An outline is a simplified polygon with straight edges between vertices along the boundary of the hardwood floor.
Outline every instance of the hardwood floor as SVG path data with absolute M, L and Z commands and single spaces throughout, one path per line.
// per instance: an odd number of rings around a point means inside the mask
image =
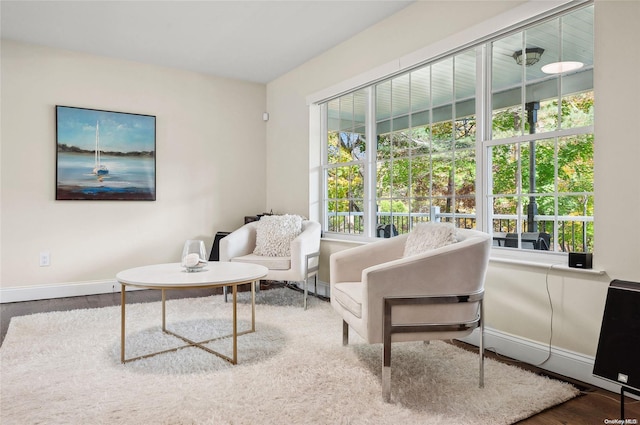
M 620 418 L 620 395 L 562 377 L 552 375 L 536 367 L 515 361 L 493 353 L 487 352 L 487 357 L 557 379 L 565 380 L 572 383 L 582 391 L 581 395 L 567 402 L 538 414 L 518 423 L 528 425 L 556 425 L 560 424 L 575 425 L 588 425 L 611 424 L 622 425 L 622 422 L 614 422 Z M 3 342 L 12 317 L 33 314 L 43 312 L 102 307 L 120 305 L 120 291 L 114 293 L 67 298 L 0 304 L 0 345 Z M 133 303 L 161 301 L 160 291 L 147 290 L 127 292 L 127 301 Z M 167 298 L 171 299 L 206 296 L 222 293 L 221 288 L 212 289 L 181 291 L 168 291 Z M 628 425 L 640 423 L 640 402 L 627 397 L 625 403 L 625 417 Z M 454 342 L 454 344 L 463 348 L 475 351 L 477 348 L 461 342 Z M 263 289 L 281 286 L 270 282 Z

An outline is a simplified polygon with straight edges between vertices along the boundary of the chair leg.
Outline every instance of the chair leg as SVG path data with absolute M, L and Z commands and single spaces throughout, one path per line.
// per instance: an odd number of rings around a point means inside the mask
M 480 300 L 480 331 L 479 354 L 479 387 L 484 389 L 484 313 L 483 300 Z
M 391 370 L 390 366 L 384 366 L 382 370 L 382 385 L 383 401 L 389 403 L 390 403 L 391 399 Z
M 390 365 L 391 361 L 391 330 L 392 326 L 391 315 L 391 305 L 385 297 L 384 307 L 383 330 L 383 340 L 382 371 L 382 394 L 384 402 L 391 402 L 391 369 Z
M 347 346 L 348 344 L 349 330 L 349 326 L 346 321 L 343 320 L 343 340 L 342 344 L 343 346 Z
M 304 280 L 303 285 L 304 285 L 303 304 L 303 309 L 305 310 L 307 309 L 307 305 L 308 287 L 308 278 L 307 276 Z
M 387 342 L 386 337 L 383 346 L 383 354 L 382 377 L 382 391 L 383 401 L 389 403 L 391 400 L 391 369 L 390 365 L 391 349 L 391 344 Z
M 224 301 L 226 304 L 227 300 L 228 288 L 227 286 L 223 286 L 223 289 Z

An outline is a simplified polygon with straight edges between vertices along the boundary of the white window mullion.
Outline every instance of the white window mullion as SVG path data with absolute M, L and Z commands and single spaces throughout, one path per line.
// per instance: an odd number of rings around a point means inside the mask
M 489 148 L 485 146 L 485 141 L 490 139 L 491 119 L 491 94 L 489 90 L 491 74 L 490 69 L 491 56 L 487 44 L 476 48 L 476 89 L 475 93 L 476 121 L 477 126 L 475 156 L 479 159 L 476 163 L 476 228 L 483 231 L 490 232 L 492 228 L 491 222 L 490 197 L 483 194 L 489 194 L 492 186 L 492 174 L 487 170 L 491 170 L 491 157 L 489 153 Z
M 367 143 L 364 169 L 365 168 L 364 219 L 365 224 L 364 229 L 364 235 L 368 237 L 376 237 L 375 232 L 377 220 L 376 213 L 376 191 L 377 169 L 376 159 L 377 155 L 377 136 L 376 125 L 375 102 L 375 87 L 372 86 L 367 89 L 367 111 L 365 121 L 365 135 Z
M 322 215 L 322 229 L 327 230 L 329 227 L 329 220 L 327 212 L 329 211 L 328 198 L 328 180 L 327 182 L 329 166 L 328 165 L 328 106 L 327 102 L 320 105 L 320 124 L 321 144 L 321 166 L 322 170 L 321 183 Z

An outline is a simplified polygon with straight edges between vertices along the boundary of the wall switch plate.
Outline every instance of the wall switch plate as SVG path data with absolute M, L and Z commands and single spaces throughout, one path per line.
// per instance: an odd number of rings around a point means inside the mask
M 40 252 L 39 263 L 40 267 L 43 267 L 50 266 L 50 253 L 47 251 L 42 251 L 44 252 Z

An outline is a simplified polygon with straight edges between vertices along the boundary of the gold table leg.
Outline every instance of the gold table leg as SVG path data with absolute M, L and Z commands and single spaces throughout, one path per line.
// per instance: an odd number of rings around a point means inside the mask
M 126 295 L 126 289 L 124 284 L 121 284 L 121 362 L 125 364 L 125 321 L 126 313 L 125 315 Z
M 166 296 L 165 289 L 161 289 L 162 297 L 162 331 L 165 333 L 181 339 L 187 343 L 186 345 L 144 355 L 128 359 L 125 358 L 125 341 L 126 299 L 126 285 L 121 282 L 121 363 L 125 363 L 154 356 L 160 354 L 176 351 L 180 349 L 192 346 L 196 347 L 215 355 L 233 364 L 237 364 L 237 337 L 243 335 L 250 333 L 255 332 L 255 281 L 251 285 L 251 305 L 252 314 L 251 321 L 251 329 L 246 331 L 238 332 L 237 327 L 237 284 L 231 285 L 233 288 L 233 294 L 232 313 L 233 311 L 232 324 L 233 330 L 232 334 L 218 337 L 203 341 L 197 342 L 166 329 Z M 231 337 L 232 337 L 233 349 L 232 358 L 208 348 L 203 344 Z

